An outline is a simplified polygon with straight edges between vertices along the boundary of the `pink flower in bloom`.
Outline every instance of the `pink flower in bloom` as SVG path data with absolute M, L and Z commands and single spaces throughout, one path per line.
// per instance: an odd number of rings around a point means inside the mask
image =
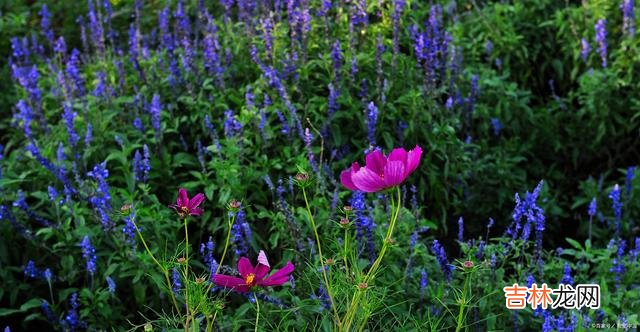
M 388 157 L 378 150 L 376 150 L 366 155 L 366 165 L 362 167 L 355 161 L 349 169 L 343 171 L 340 176 L 341 183 L 347 188 L 351 190 L 359 190 L 365 192 L 376 192 L 396 186 L 402 183 L 419 165 L 422 152 L 421 147 L 417 146 L 408 152 L 403 148 L 397 148 L 392 150 Z
M 200 216 L 204 210 L 198 207 L 204 201 L 205 197 L 202 193 L 199 193 L 190 199 L 189 198 L 187 192 L 184 188 L 180 188 L 176 203 L 168 206 L 176 211 L 177 211 L 181 218 L 185 218 L 187 215 Z
M 217 274 L 213 277 L 213 281 L 216 285 L 232 289 L 239 292 L 247 292 L 254 287 L 259 287 L 280 286 L 287 282 L 291 273 L 294 271 L 294 265 L 289 261 L 283 268 L 268 276 L 267 275 L 271 269 L 265 253 L 261 250 L 258 256 L 258 264 L 254 267 L 247 257 L 241 257 L 237 267 L 241 277 L 237 277 L 219 274 Z

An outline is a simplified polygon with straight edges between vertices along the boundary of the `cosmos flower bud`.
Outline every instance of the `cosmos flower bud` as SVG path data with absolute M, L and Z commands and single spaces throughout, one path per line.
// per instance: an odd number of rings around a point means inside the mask
M 227 205 L 228 210 L 235 212 L 239 210 L 242 204 L 241 203 L 241 202 L 235 199 L 232 199 Z
M 311 179 L 308 173 L 302 172 L 298 173 L 294 176 L 294 181 L 297 186 L 301 188 L 305 188 L 309 186 L 311 183 Z
M 132 208 L 132 205 L 130 204 L 124 204 L 120 209 L 121 213 L 125 214 L 129 214 Z

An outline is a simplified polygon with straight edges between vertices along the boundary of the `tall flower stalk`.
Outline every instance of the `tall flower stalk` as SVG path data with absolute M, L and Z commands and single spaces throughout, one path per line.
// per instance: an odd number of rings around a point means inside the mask
M 312 212 L 311 212 L 305 188 L 310 184 L 310 180 L 308 175 L 304 173 L 300 173 L 296 175 L 296 182 L 302 190 L 306 209 L 311 226 L 314 233 L 315 238 L 320 261 L 320 263 L 324 281 L 331 304 L 332 309 L 335 317 L 336 323 L 340 328 L 341 322 L 335 304 L 334 297 L 331 285 L 328 278 L 327 273 L 325 266 L 326 262 L 323 255 L 321 243 L 320 238 L 318 234 L 316 224 Z
M 392 235 L 402 206 L 401 199 L 401 191 L 399 185 L 395 189 L 396 199 L 392 194 L 391 197 L 392 213 L 388 229 L 384 238 L 382 247 L 376 259 L 361 281 L 358 285 L 358 290 L 354 294 L 351 302 L 348 307 L 347 311 L 343 320 L 343 325 L 341 330 L 345 331 L 349 331 L 355 319 L 355 316 L 359 308 L 361 299 L 365 296 L 369 285 L 374 279 L 382 261 L 392 242 Z M 363 327 L 366 322 L 366 316 L 361 323 Z
M 342 185 L 353 191 L 374 192 L 386 191 L 391 192 L 395 191 L 396 196 L 390 195 L 392 210 L 390 222 L 379 253 L 367 272 L 357 285 L 358 290 L 354 293 L 351 301 L 348 306 L 347 311 L 342 321 L 343 325 L 339 326 L 340 330 L 349 331 L 355 319 L 361 300 L 366 294 L 369 284 L 373 281 L 382 261 L 392 242 L 392 236 L 402 205 L 402 194 L 399 186 L 415 171 L 419 165 L 422 153 L 422 148 L 418 146 L 408 152 L 403 148 L 396 148 L 387 156 L 377 149 L 369 153 L 365 157 L 366 164 L 361 167 L 356 161 L 339 175 Z M 368 317 L 364 317 L 360 327 L 362 331 Z
M 229 210 L 229 217 L 227 223 L 227 233 L 223 253 L 217 267 L 211 276 L 212 280 L 218 273 L 221 267 L 222 266 L 228 250 L 231 238 L 232 229 L 236 219 L 237 213 L 241 207 L 241 202 L 234 199 L 230 201 L 227 205 L 227 209 Z M 210 291 L 214 283 L 210 283 L 206 293 Z
M 169 277 L 169 270 L 162 264 L 158 261 L 150 250 L 134 219 L 135 218 L 131 218 L 131 222 L 135 228 L 136 232 L 140 238 L 146 251 L 149 255 L 153 261 L 160 269 L 164 275 L 166 280 L 168 289 L 174 306 L 177 312 L 180 313 L 180 309 L 177 303 L 173 289 L 171 280 Z

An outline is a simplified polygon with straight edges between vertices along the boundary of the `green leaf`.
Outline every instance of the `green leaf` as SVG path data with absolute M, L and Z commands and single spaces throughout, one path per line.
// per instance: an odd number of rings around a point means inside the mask
M 583 251 L 584 250 L 580 243 L 574 240 L 569 238 L 565 238 L 565 240 L 575 248 L 581 251 Z
M 18 309 L 0 308 L 0 317 L 12 315 L 18 313 L 26 312 L 27 311 L 31 309 L 40 307 L 42 303 L 42 300 L 38 298 L 32 298 L 26 302 Z

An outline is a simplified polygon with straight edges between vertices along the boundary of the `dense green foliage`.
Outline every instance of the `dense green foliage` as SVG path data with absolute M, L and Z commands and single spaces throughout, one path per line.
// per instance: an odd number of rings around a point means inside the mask
M 640 38 L 629 30 L 630 20 L 618 1 L 591 1 L 579 4 L 549 0 L 501 2 L 454 1 L 429 4 L 418 1 L 215 1 L 90 1 L 77 4 L 62 1 L 10 2 L 0 5 L 0 56 L 4 59 L 0 84 L 0 279 L 0 322 L 14 329 L 121 330 L 151 324 L 158 329 L 185 329 L 185 320 L 202 329 L 245 330 L 255 327 L 256 307 L 252 296 L 218 288 L 210 292 L 212 270 L 208 256 L 221 261 L 228 233 L 233 236 L 219 273 L 234 274 L 241 255 L 254 261 L 261 249 L 267 253 L 273 270 L 294 263 L 293 282 L 261 292 L 259 326 L 266 330 L 407 330 L 584 329 L 597 322 L 638 324 L 640 308 L 640 226 L 640 180 L 633 176 L 640 154 Z M 417 145 L 424 149 L 419 168 L 400 186 L 401 208 L 393 190 L 363 195 L 346 189 L 340 182 L 339 173 L 378 147 L 388 154 L 395 146 L 410 149 Z M 507 310 L 502 288 L 515 282 L 557 285 L 568 275 L 576 284 L 599 283 L 602 297 L 600 310 Z M 204 214 L 182 220 L 168 205 L 174 203 L 179 188 L 205 195 Z M 185 241 L 189 249 L 187 278 L 173 292 L 165 282 L 184 268 Z M 434 242 L 443 243 L 454 270 L 450 279 Z M 357 296 L 362 296 L 352 326 L 344 326 Z M 42 25 L 44 4 L 50 10 L 51 39 Z M 354 206 L 347 229 L 340 222 L 344 206 Z M 398 208 L 393 241 L 383 241 Z M 326 301 L 326 284 L 333 290 L 334 308 Z M 606 18 L 604 43 L 596 24 Z M 311 176 L 310 183 L 293 180 L 297 173 Z M 240 211 L 228 206 L 234 198 L 242 202 Z M 596 213 L 588 213 L 593 198 L 597 204 Z M 378 271 L 373 259 L 383 257 Z

